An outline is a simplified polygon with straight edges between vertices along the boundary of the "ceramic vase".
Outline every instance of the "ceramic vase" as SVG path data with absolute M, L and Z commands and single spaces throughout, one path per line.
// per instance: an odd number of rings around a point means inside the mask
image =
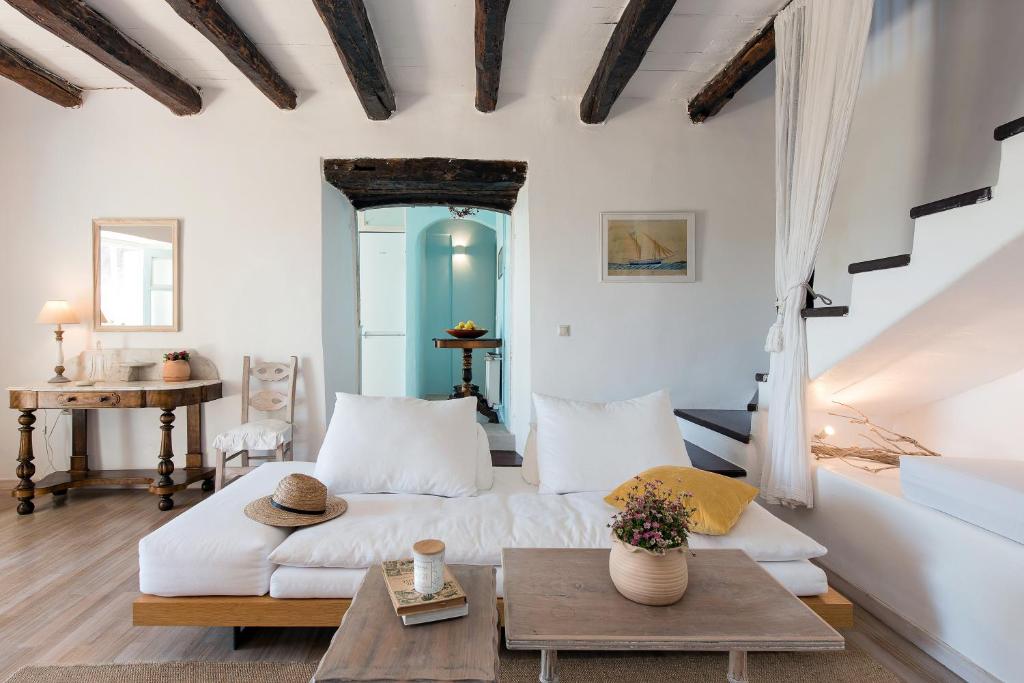
M 673 548 L 659 554 L 623 542 L 613 536 L 609 562 L 609 570 L 612 581 L 618 591 L 629 600 L 642 604 L 659 606 L 673 604 L 682 598 L 688 583 L 688 571 L 686 559 L 686 547 Z
M 165 382 L 179 382 L 189 380 L 190 376 L 190 366 L 188 360 L 164 360 L 162 368 L 162 377 Z

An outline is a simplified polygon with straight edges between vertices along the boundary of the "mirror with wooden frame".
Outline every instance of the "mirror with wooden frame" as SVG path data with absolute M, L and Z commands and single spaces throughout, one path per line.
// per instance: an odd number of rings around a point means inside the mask
M 178 219 L 97 219 L 93 221 L 93 323 L 95 331 L 176 331 L 180 329 L 179 223 Z

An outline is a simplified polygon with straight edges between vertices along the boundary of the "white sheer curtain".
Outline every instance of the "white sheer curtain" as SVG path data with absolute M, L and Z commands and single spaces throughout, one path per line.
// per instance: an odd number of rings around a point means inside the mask
M 770 372 L 769 444 L 762 472 L 762 493 L 768 501 L 792 506 L 813 504 L 805 394 L 808 382 L 806 334 L 801 314 L 810 277 L 831 206 L 854 107 L 874 0 L 795 0 L 775 18 L 776 53 L 776 205 L 775 285 L 778 316 L 768 335 L 766 350 L 773 353 Z

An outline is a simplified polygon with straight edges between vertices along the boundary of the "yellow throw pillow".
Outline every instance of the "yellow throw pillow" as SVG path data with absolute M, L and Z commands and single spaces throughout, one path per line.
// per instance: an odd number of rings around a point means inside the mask
M 657 480 L 662 482 L 659 491 L 668 491 L 674 494 L 686 492 L 692 495 L 686 506 L 694 510 L 691 518 L 691 532 L 709 535 L 723 535 L 728 533 L 735 524 L 746 507 L 758 495 L 758 489 L 745 483 L 717 474 L 689 467 L 669 466 L 659 466 L 647 470 L 638 475 L 642 482 Z M 625 507 L 623 500 L 630 491 L 643 485 L 631 478 L 619 486 L 603 500 L 620 510 Z

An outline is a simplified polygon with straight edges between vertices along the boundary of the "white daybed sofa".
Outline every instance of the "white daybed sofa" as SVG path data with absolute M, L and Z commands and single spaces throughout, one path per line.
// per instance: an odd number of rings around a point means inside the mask
M 811 510 L 778 509 L 777 514 L 827 545 L 829 552 L 819 562 L 833 573 L 834 586 L 968 681 L 1024 681 L 1019 650 L 1024 634 L 1024 544 L 925 505 L 940 505 L 938 495 L 921 505 L 904 497 L 898 468 L 873 474 L 836 460 L 816 464 L 814 506 Z M 995 499 L 1002 517 L 1011 509 L 1024 518 L 1024 490 L 1017 492 L 1015 508 L 1006 509 L 1007 491 L 993 497 L 990 487 L 970 476 L 970 470 L 962 467 L 956 477 L 938 477 L 947 504 L 954 504 L 970 489 L 983 492 L 973 499 L 983 505 L 986 498 Z
M 242 514 L 245 503 L 272 492 L 281 478 L 289 472 L 313 473 L 314 463 L 270 461 L 177 517 L 139 541 L 141 592 L 155 596 L 269 596 L 275 598 L 352 598 L 368 566 L 409 554 L 412 543 L 423 538 L 440 538 L 447 544 L 446 562 L 499 566 L 501 547 L 610 547 L 607 524 L 614 511 L 599 493 L 543 494 L 522 479 L 518 468 L 494 468 L 494 487 L 475 496 L 457 498 L 404 494 L 345 494 L 349 511 L 334 520 L 292 532 L 254 522 Z M 717 537 L 692 534 L 690 544 L 694 548 L 741 548 L 747 553 L 797 596 L 816 596 L 829 591 L 824 572 L 808 560 L 825 554 L 826 548 L 752 502 L 729 535 Z M 501 596 L 501 572 L 498 568 L 498 592 Z

